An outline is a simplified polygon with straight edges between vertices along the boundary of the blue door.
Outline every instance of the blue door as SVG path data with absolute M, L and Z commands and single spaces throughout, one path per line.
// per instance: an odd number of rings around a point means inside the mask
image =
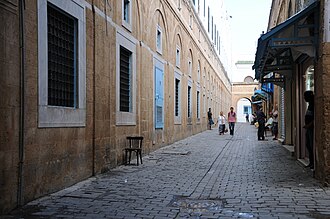
M 163 128 L 164 126 L 163 116 L 164 112 L 163 106 L 164 104 L 164 93 L 163 74 L 163 70 L 157 67 L 155 67 L 155 128 Z

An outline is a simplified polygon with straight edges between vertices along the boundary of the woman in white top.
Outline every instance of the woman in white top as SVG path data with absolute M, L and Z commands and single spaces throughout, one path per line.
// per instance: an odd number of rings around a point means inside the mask
M 276 104 L 272 113 L 273 121 L 272 131 L 274 135 L 274 136 L 273 140 L 277 140 L 278 136 L 278 107 Z
M 225 132 L 225 128 L 226 120 L 224 116 L 223 117 L 223 112 L 221 111 L 219 116 L 218 119 L 219 135 L 224 134 Z

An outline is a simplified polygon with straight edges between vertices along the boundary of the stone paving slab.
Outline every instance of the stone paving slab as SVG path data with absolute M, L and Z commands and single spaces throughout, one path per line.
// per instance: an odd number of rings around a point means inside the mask
M 31 202 L 22 208 L 0 218 L 155 218 L 290 218 L 314 218 L 323 219 L 330 218 L 330 190 L 321 186 L 318 181 L 313 178 L 310 170 L 302 167 L 294 159 L 279 143 L 267 136 L 267 141 L 256 141 L 256 128 L 248 124 L 238 122 L 234 137 L 227 134 L 219 136 L 215 129 L 206 131 L 160 149 L 143 157 L 143 165 L 137 166 L 120 166 L 108 173 L 96 176 L 58 192 Z

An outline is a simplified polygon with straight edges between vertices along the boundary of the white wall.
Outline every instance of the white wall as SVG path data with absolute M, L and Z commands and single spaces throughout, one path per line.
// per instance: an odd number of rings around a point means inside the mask
M 231 73 L 232 69 L 231 38 L 231 30 L 230 21 L 231 17 L 228 13 L 225 4 L 225 0 L 205 0 L 205 17 L 204 14 L 204 0 L 195 0 L 195 4 L 196 10 L 201 20 L 206 31 L 208 32 L 208 8 L 210 8 L 210 26 L 212 23 L 212 15 L 213 17 L 213 24 L 216 28 L 219 33 L 220 39 L 220 46 L 218 47 L 215 42 L 215 37 L 212 41 L 212 27 L 210 28 L 209 39 L 213 42 L 214 46 L 214 50 L 216 50 L 224 67 L 228 74 L 228 78 Z
M 252 68 L 254 60 L 255 59 L 250 56 L 246 55 L 242 55 L 235 57 L 235 59 L 233 61 L 233 68 L 231 78 L 230 76 L 231 82 L 244 82 L 245 77 L 250 76 L 253 78 L 255 77 L 255 72 Z M 249 64 L 242 64 L 245 62 L 249 62 L 247 61 L 252 62 Z
M 245 122 L 246 120 L 245 116 L 247 115 L 245 114 L 244 113 L 244 107 L 247 107 L 248 109 L 249 114 L 251 114 L 251 105 L 250 101 L 249 101 L 246 99 L 242 99 L 238 101 L 237 106 L 236 112 L 237 114 L 237 122 Z

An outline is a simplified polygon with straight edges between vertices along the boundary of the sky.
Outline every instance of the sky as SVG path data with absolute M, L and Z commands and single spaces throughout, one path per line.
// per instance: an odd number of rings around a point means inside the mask
M 233 60 L 234 61 L 238 59 L 238 57 L 249 57 L 253 62 L 256 51 L 258 38 L 259 38 L 262 31 L 267 32 L 268 21 L 271 5 L 272 0 L 225 0 L 225 4 L 227 9 L 228 15 L 232 16 L 230 24 L 231 27 Z

